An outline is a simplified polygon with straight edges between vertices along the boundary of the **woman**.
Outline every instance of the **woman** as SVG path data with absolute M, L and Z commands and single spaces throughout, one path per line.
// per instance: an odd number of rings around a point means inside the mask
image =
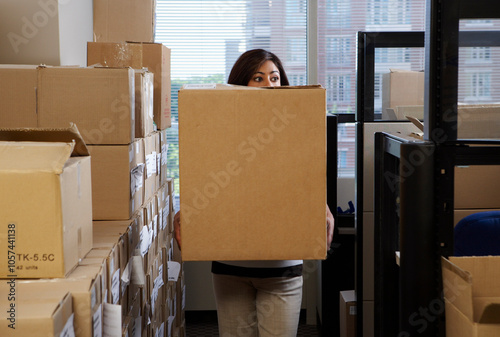
M 302 260 L 287 260 L 285 261 L 213 261 L 212 266 L 212 273 L 218 317 L 219 332 L 221 337 L 244 336 L 264 336 L 296 337 L 302 298 Z M 234 64 L 228 79 L 228 84 L 251 86 L 256 87 L 290 85 L 280 59 L 274 54 L 262 49 L 255 49 L 243 53 Z M 334 219 L 327 205 L 327 243 L 329 248 L 333 235 Z M 175 235 L 180 247 L 180 213 L 174 216 Z

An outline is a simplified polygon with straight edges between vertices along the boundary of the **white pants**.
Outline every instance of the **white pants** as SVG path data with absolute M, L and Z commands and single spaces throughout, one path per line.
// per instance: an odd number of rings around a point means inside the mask
M 296 337 L 301 307 L 303 280 L 302 276 L 287 278 L 251 278 L 226 275 L 212 274 L 217 308 L 219 331 L 219 337 L 267 337 L 271 336 L 288 337 Z

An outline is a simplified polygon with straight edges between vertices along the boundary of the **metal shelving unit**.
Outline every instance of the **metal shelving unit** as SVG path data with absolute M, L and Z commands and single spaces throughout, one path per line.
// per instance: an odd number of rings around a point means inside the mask
M 454 168 L 459 165 L 500 165 L 500 140 L 457 139 L 458 55 L 459 46 L 499 46 L 498 32 L 459 32 L 459 20 L 464 19 L 483 19 L 500 18 L 500 4 L 490 0 L 428 0 L 425 39 L 425 96 L 424 111 L 425 127 L 423 140 L 398 137 L 384 133 L 376 133 L 375 219 L 376 223 L 376 271 L 376 336 L 445 336 L 440 257 L 453 255 Z M 399 267 L 396 263 L 395 251 L 399 251 Z M 476 36 L 466 43 L 466 36 Z

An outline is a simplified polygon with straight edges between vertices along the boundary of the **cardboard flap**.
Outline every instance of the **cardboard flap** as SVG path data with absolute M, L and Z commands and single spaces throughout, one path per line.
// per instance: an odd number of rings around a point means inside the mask
M 0 128 L 0 141 L 21 142 L 51 142 L 72 143 L 74 144 L 71 156 L 90 156 L 87 147 L 80 134 L 75 124 L 71 123 L 68 128 L 11 128 L 13 129 L 5 128 Z
M 479 320 L 479 323 L 488 324 L 500 324 L 500 303 L 491 303 L 485 307 Z
M 64 165 L 70 157 L 74 147 L 74 143 L 58 143 L 36 142 L 4 142 L 0 141 L 0 171 L 37 171 L 54 172 L 58 174 L 62 173 Z
M 463 270 L 448 260 L 449 259 L 442 258 L 443 290 L 445 298 L 462 312 L 470 321 L 474 321 L 473 316 L 472 282 L 472 276 L 467 272 Z

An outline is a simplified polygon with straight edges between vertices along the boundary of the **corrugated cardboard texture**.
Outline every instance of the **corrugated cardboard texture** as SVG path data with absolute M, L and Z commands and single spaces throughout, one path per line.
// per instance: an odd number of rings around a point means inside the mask
M 455 176 L 454 205 L 455 209 L 471 209 L 500 208 L 500 179 L 497 178 L 500 176 L 500 167 L 487 165 L 473 165 L 465 166 L 455 167 Z
M 0 142 L 4 160 L 0 160 L 0 183 L 4 192 L 0 198 L 3 206 L 0 210 L 0 218 L 16 226 L 15 250 L 18 255 L 15 272 L 7 270 L 7 251 L 3 252 L 0 277 L 5 277 L 9 274 L 21 278 L 62 277 L 69 272 L 90 249 L 92 244 L 91 206 L 90 156 L 70 157 L 74 144 L 61 143 L 27 142 Z M 7 222 L 1 231 L 0 236 L 7 240 Z
M 96 64 L 112 67 L 130 67 L 134 69 L 146 68 L 154 74 L 154 121 L 159 130 L 165 129 L 171 127 L 171 91 L 170 62 L 171 50 L 165 46 L 159 43 L 127 43 L 123 42 L 119 43 L 115 42 L 104 43 L 96 42 L 89 42 L 87 48 L 87 64 L 90 66 Z M 131 40 L 134 41 L 142 41 L 140 40 Z
M 145 163 L 143 141 L 140 139 L 129 145 L 88 146 L 92 159 L 92 184 L 93 220 L 125 220 L 130 219 L 133 213 L 139 209 L 143 202 L 144 194 L 144 165 Z
M 0 127 L 37 127 L 36 102 L 37 71 L 35 66 L 29 67 L 24 67 L 0 66 Z
M 72 296 L 68 293 L 60 297 L 46 298 L 42 300 L 37 300 L 36 293 L 31 293 L 32 297 L 17 304 L 17 309 L 15 319 L 15 330 L 10 329 L 7 324 L 8 313 L 4 310 L 1 311 L 0 318 L 4 323 L 0 327 L 0 335 L 5 336 L 19 336 L 28 337 L 51 336 L 61 336 L 66 323 L 67 323 L 73 313 L 72 300 Z M 9 304 L 4 303 L 2 298 L 1 306 L 5 307 Z M 73 329 L 73 323 L 70 328 Z
M 248 87 L 199 90 L 184 89 L 179 92 L 179 120 L 181 213 L 182 249 L 183 260 L 252 260 L 323 259 L 326 255 L 326 190 L 325 121 L 326 117 L 325 92 L 323 88 L 252 89 Z
M 447 336 L 460 337 L 492 337 L 500 335 L 500 285 L 498 281 L 500 274 L 500 256 L 485 256 L 483 257 L 450 257 L 449 260 L 442 258 L 443 283 L 444 295 L 446 302 L 446 320 Z
M 124 68 L 118 69 L 94 68 L 39 68 L 38 89 L 38 127 L 66 127 L 71 121 L 77 125 L 86 144 L 128 144 L 133 141 L 135 134 L 135 118 L 134 114 L 135 108 L 135 83 L 133 70 Z
M 384 111 L 388 108 L 396 109 L 397 106 L 419 105 L 423 105 L 424 101 L 424 72 L 408 71 L 391 69 L 389 73 L 382 74 L 382 111 Z
M 116 42 L 129 41 L 150 42 L 154 42 L 154 35 L 155 17 L 154 15 L 156 2 L 153 0 L 93 0 L 94 20 L 94 41 L 99 42 Z

